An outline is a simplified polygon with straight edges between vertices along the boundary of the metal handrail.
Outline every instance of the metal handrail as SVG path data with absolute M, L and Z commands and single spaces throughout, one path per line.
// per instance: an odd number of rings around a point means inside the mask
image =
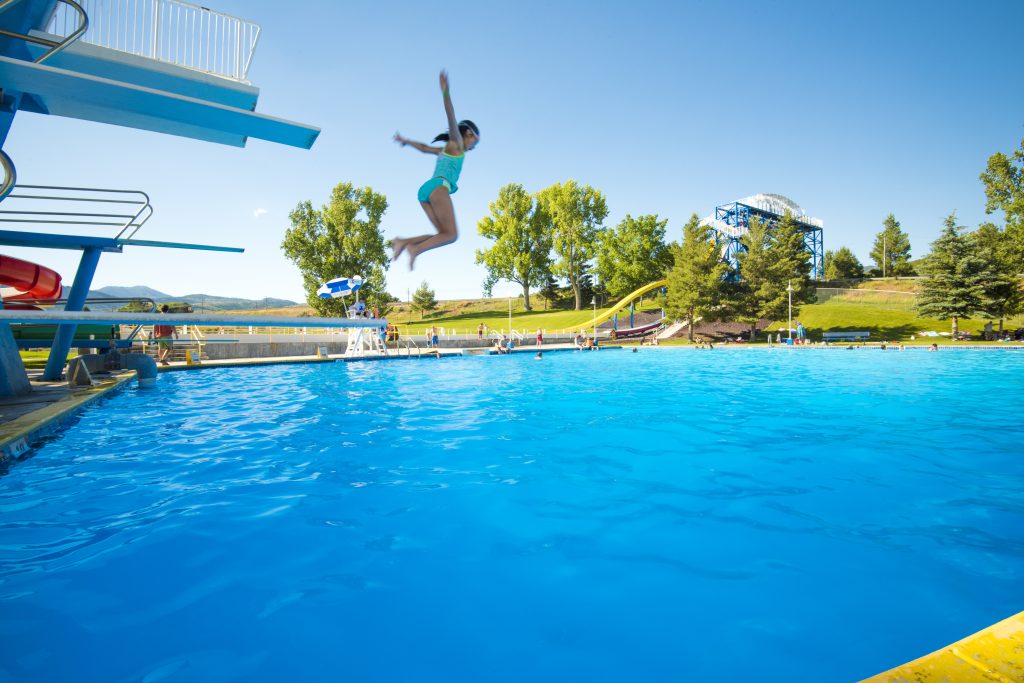
M 197 347 L 201 358 L 203 357 L 205 342 L 205 336 L 201 331 L 199 327 L 195 325 L 186 325 L 186 332 Z
M 65 49 L 81 37 L 89 29 L 89 18 L 83 7 L 74 0 L 58 0 L 73 8 L 79 16 L 78 26 L 60 41 L 56 41 L 36 36 L 0 29 L 0 35 L 23 40 L 28 42 L 47 46 L 51 48 L 35 60 L 39 65 Z M 3 0 L 0 4 L 0 13 L 5 9 L 19 0 Z
M 407 353 L 407 357 L 411 357 L 411 351 L 414 347 L 417 351 L 417 356 L 421 355 L 420 354 L 420 350 L 418 346 L 414 340 L 410 336 L 406 336 L 401 339 L 404 339 Z
M 84 42 L 240 82 L 246 81 L 261 31 L 259 25 L 244 19 L 179 0 L 80 0 L 94 19 L 92 29 L 82 38 Z M 49 32 L 60 35 L 68 30 L 70 13 L 55 11 L 47 28 Z
M 4 151 L 0 150 L 0 164 L 3 168 L 5 174 L 3 183 L 0 187 L 0 202 L 7 198 L 14 188 L 16 183 L 16 169 L 11 159 Z
M 152 216 L 154 211 L 147 193 L 140 190 L 120 190 L 107 188 L 31 185 L 14 185 L 6 199 L 30 200 L 29 206 L 37 208 L 44 202 L 79 202 L 85 204 L 97 203 L 136 206 L 140 207 L 135 213 L 108 213 L 84 211 L 55 211 L 44 205 L 38 210 L 22 210 L 16 207 L 0 210 L 0 218 L 0 223 L 40 224 L 45 225 L 109 226 L 120 228 L 113 239 L 130 240 Z M 129 199 L 77 196 L 70 193 L 91 193 L 103 195 L 134 195 Z M 21 190 L 41 190 L 46 192 L 24 194 Z M 87 219 L 124 219 L 120 220 L 91 220 Z M 29 218 L 25 216 L 36 216 L 39 218 Z

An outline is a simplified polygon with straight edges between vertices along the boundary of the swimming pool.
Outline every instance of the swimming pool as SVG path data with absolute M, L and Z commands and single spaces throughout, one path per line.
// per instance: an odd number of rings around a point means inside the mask
M 1024 353 L 778 349 L 646 350 L 434 360 L 210 370 L 164 374 L 154 390 L 127 389 L 83 413 L 75 425 L 0 476 L 0 627 L 5 645 L 0 680 L 67 681 L 554 681 L 857 680 L 936 649 L 1024 608 L 1024 463 L 1018 398 L 1024 388 Z

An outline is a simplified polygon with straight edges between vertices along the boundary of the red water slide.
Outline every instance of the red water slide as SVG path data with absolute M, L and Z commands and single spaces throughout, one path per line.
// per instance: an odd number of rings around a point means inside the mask
M 11 296 L 4 296 L 2 300 L 14 302 L 26 299 L 55 300 L 60 298 L 62 291 L 61 276 L 53 270 L 25 261 L 8 256 L 0 255 L 0 287 L 11 287 L 19 292 Z

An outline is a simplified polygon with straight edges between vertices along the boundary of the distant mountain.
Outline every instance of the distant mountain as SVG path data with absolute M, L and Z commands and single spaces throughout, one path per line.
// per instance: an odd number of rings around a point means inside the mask
M 174 299 L 172 296 L 146 286 L 132 286 L 128 287 L 114 286 L 110 286 L 95 290 L 90 290 L 90 299 L 94 295 L 117 298 L 151 298 L 158 301 L 163 300 Z
M 197 311 L 201 309 L 207 311 L 236 310 L 249 310 L 265 308 L 280 308 L 300 305 L 297 302 L 270 297 L 256 300 L 226 297 L 202 294 L 190 294 L 184 296 L 171 298 L 167 300 L 180 301 L 186 301 L 192 304 Z
M 158 303 L 171 302 L 190 302 L 197 312 L 202 311 L 211 312 L 231 310 L 249 310 L 265 308 L 279 308 L 299 305 L 298 302 L 270 297 L 256 300 L 209 295 L 200 293 L 181 296 L 172 295 L 144 286 L 110 286 L 89 291 L 89 299 L 112 298 L 149 298 Z M 119 307 L 124 304 L 113 304 L 107 305 L 91 303 L 88 306 L 94 310 L 100 308 L 106 309 Z M 71 288 L 65 286 L 64 297 L 70 296 Z

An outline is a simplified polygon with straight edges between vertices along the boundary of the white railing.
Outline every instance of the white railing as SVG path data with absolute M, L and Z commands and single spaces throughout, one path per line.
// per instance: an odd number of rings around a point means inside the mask
M 89 27 L 80 41 L 239 81 L 245 83 L 260 33 L 260 27 L 255 23 L 178 0 L 79 0 L 89 18 Z M 66 5 L 60 4 L 55 11 L 47 28 L 50 33 L 65 36 L 74 31 L 80 21 L 79 15 Z
M 830 288 L 816 287 L 817 303 L 823 303 L 833 298 L 839 297 L 852 302 L 868 302 L 873 304 L 882 303 L 895 303 L 907 306 L 912 305 L 916 297 L 916 293 L 912 291 L 886 290 L 874 289 Z

